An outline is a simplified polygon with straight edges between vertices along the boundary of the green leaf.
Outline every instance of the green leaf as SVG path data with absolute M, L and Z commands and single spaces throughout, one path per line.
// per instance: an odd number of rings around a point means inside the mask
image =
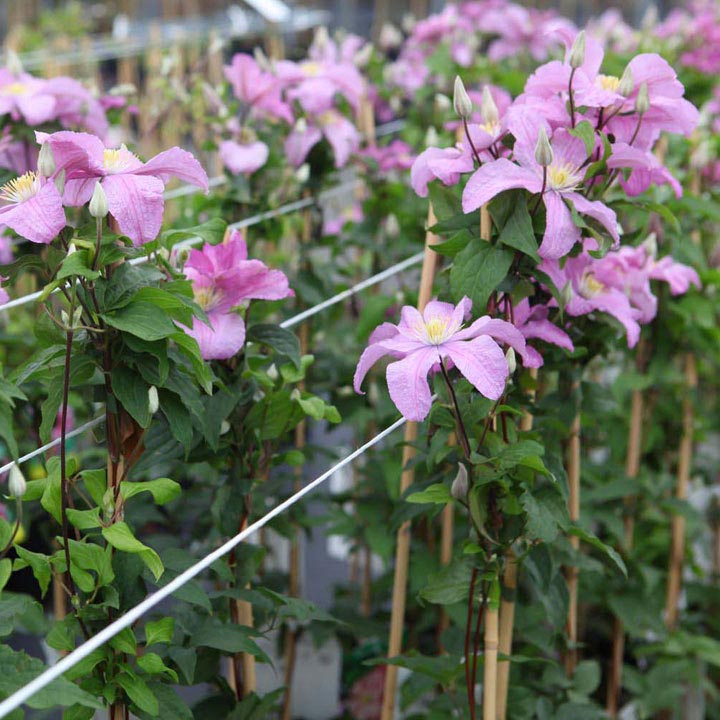
M 164 246 L 169 247 L 182 240 L 200 237 L 205 242 L 212 244 L 218 244 L 223 240 L 227 227 L 227 223 L 223 220 L 219 218 L 212 218 L 206 222 L 193 227 L 182 229 L 173 229 L 164 231 L 161 235 L 161 242 Z
M 71 652 L 75 647 L 76 632 L 79 627 L 78 623 L 74 616 L 70 615 L 65 618 L 55 623 L 46 637 L 45 640 L 49 647 L 66 652 Z
M 442 685 L 448 685 L 454 680 L 460 677 L 463 672 L 464 664 L 457 656 L 446 655 L 440 656 L 428 656 L 422 655 L 416 651 L 411 651 L 404 655 L 396 656 L 392 658 L 378 658 L 365 661 L 365 665 L 393 665 L 411 670 L 412 672 L 427 676 Z
M 84 707 L 80 705 L 72 705 L 63 712 L 62 720 L 91 720 L 95 717 L 95 712 L 93 708 Z
M 111 373 L 111 380 L 113 393 L 125 409 L 138 423 L 143 428 L 147 428 L 151 419 L 148 394 L 149 386 L 134 370 L 122 365 L 113 369 Z
M 238 625 L 223 625 L 213 618 L 208 618 L 191 636 L 191 645 L 213 648 L 231 654 L 242 652 L 251 654 L 270 664 L 270 659 L 251 637 L 248 628 Z
M 247 333 L 247 337 L 248 341 L 265 345 L 273 349 L 277 353 L 287 357 L 299 370 L 301 366 L 300 344 L 296 335 L 288 330 L 272 324 L 259 324 L 249 327 Z
M 407 502 L 419 504 L 446 504 L 452 502 L 453 498 L 447 485 L 440 483 L 435 483 L 421 491 L 410 494 L 406 499 Z
M 596 137 L 595 136 L 595 131 L 591 123 L 587 120 L 583 120 L 576 125 L 575 127 L 568 130 L 570 134 L 582 140 L 585 146 L 587 155 L 590 156 L 595 148 Z
M 130 674 L 123 673 L 117 677 L 118 684 L 123 688 L 134 705 L 142 711 L 153 717 L 157 716 L 159 712 L 159 703 L 153 692 L 141 678 L 128 675 Z
M 178 676 L 176 672 L 170 668 L 166 666 L 161 657 L 157 654 L 153 652 L 147 652 L 138 657 L 136 661 L 139 667 L 146 673 L 150 675 L 166 675 L 174 682 L 178 683 Z
M 7 583 L 11 575 L 13 562 L 7 557 L 0 560 L 0 593 Z
M 40 587 L 42 597 L 44 597 L 48 589 L 52 574 L 49 557 L 43 554 L 30 551 L 24 548 L 20 545 L 15 545 L 15 550 L 18 554 L 18 558 L 15 562 L 14 569 L 17 570 L 29 566 Z
M 574 691 L 583 695 L 590 696 L 599 686 L 601 679 L 601 674 L 600 667 L 597 661 L 591 660 L 585 660 L 578 663 L 572 678 Z
M 80 276 L 90 280 L 95 280 L 100 277 L 101 273 L 97 270 L 92 270 L 87 263 L 87 251 L 79 250 L 67 256 L 63 261 L 55 279 L 59 280 L 75 276 Z
M 93 469 L 91 470 L 84 470 L 80 472 L 85 488 L 96 505 L 102 507 L 104 504 L 104 498 L 107 488 L 106 473 L 106 469 Z
M 615 549 L 603 542 L 592 533 L 577 526 L 571 526 L 568 530 L 568 534 L 579 537 L 584 542 L 599 550 L 612 560 L 625 577 L 627 578 L 627 568 L 622 558 Z
M 122 497 L 126 500 L 142 492 L 150 492 L 155 502 L 161 506 L 180 496 L 182 489 L 180 484 L 168 478 L 159 478 L 151 481 L 134 482 L 126 481 L 121 482 L 120 491 Z
M 193 720 L 193 713 L 172 687 L 164 683 L 158 682 L 149 682 L 148 686 L 151 690 L 157 699 L 159 704 L 158 720 Z M 142 720 L 153 716 L 141 712 L 139 716 Z
M 134 632 L 131 628 L 124 628 L 109 641 L 110 646 L 117 651 L 121 653 L 124 653 L 135 656 L 137 649 L 137 644 Z
M 121 308 L 129 304 L 138 290 L 143 287 L 155 284 L 164 278 L 163 273 L 151 264 L 137 265 L 132 265 L 128 263 L 123 263 L 114 269 L 110 280 L 100 279 L 97 284 L 97 291 L 103 310 L 107 312 Z
M 110 547 L 104 547 L 89 541 L 79 542 L 71 539 L 69 542 L 71 561 L 74 566 L 86 571 L 93 571 L 97 576 L 97 586 L 103 587 L 111 584 L 115 578 L 115 574 L 112 565 L 112 555 Z
M 6 697 L 23 687 L 38 676 L 46 669 L 43 662 L 22 652 L 17 652 L 5 645 L 0 645 L 0 696 Z M 100 710 L 103 706 L 101 701 L 63 677 L 59 677 L 25 702 L 30 707 L 36 709 L 43 709 L 78 704 Z
M 81 530 L 90 530 L 101 526 L 100 512 L 102 512 L 98 506 L 88 510 L 80 510 L 68 508 L 66 512 L 69 522 L 75 527 Z
M 145 564 L 152 572 L 157 581 L 162 574 L 164 569 L 159 556 L 154 550 L 137 540 L 128 525 L 124 522 L 118 522 L 106 528 L 103 528 L 102 533 L 107 542 L 118 550 L 129 553 L 138 554 Z
M 196 341 L 184 332 L 176 332 L 170 338 L 175 344 L 180 352 L 190 360 L 196 379 L 204 391 L 208 394 L 212 394 L 212 378 L 209 366 L 203 359 L 200 353 L 199 347 Z
M 111 314 L 106 313 L 101 316 L 109 325 L 123 331 L 149 341 L 158 340 L 169 337 L 177 333 L 177 328 L 167 314 L 147 302 L 132 302 Z
M 492 293 L 505 278 L 512 262 L 513 252 L 506 248 L 495 246 L 484 240 L 473 238 L 464 249 L 458 254 L 450 272 L 450 284 L 453 297 L 457 303 L 465 295 L 472 300 L 474 313 L 482 314 Z
M 539 262 L 538 247 L 534 234 L 532 220 L 528 211 L 525 198 L 519 198 L 498 237 L 499 242 L 522 252 Z
M 435 216 L 438 220 L 443 222 L 460 215 L 464 215 L 461 202 L 460 194 L 453 188 L 444 186 L 439 183 L 433 183 L 428 186 L 429 199 L 430 198 Z M 476 218 L 471 213 L 470 218 L 476 223 Z
M 156 643 L 171 643 L 174 632 L 174 619 L 170 617 L 165 617 L 154 621 L 150 621 L 145 624 L 145 643 L 147 647 Z
M 470 584 L 471 572 L 471 564 L 463 560 L 455 560 L 449 565 L 443 568 L 439 572 L 431 574 L 428 578 L 428 583 L 420 592 L 420 596 L 426 601 L 436 604 L 449 605 L 463 601 L 467 601 Z
M 569 517 L 566 505 L 557 488 L 547 485 L 536 490 L 524 492 L 520 498 L 520 502 L 526 513 L 526 534 L 529 539 L 544 542 L 552 542 L 561 530 L 566 530 L 569 524 Z

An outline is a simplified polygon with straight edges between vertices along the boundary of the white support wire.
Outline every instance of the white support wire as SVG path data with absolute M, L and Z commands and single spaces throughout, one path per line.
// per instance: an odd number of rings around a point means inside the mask
M 286 329 L 296 325 L 328 308 L 341 302 L 421 262 L 425 251 L 416 254 L 402 261 L 311 307 L 281 322 L 279 326 Z M 0 478 L 15 465 L 20 465 L 59 445 L 61 439 L 56 439 L 11 462 L 7 463 L 0 468 Z M 104 416 L 100 416 L 80 426 L 67 434 L 67 438 L 73 438 L 98 425 L 103 421 Z
M 276 506 L 265 515 L 196 563 L 95 635 L 5 700 L 0 703 L 0 718 L 4 718 L 36 693 L 69 670 L 124 629 L 129 627 L 147 612 L 210 566 L 274 518 L 281 514 L 319 486 L 336 472 L 347 465 L 406 423 L 406 418 L 400 418 L 373 438 L 341 460 L 300 490 Z

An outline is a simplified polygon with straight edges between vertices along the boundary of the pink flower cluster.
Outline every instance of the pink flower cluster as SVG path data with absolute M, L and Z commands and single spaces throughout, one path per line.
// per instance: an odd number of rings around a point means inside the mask
M 97 183 L 101 185 L 107 198 L 109 212 L 116 220 L 121 233 L 128 236 L 136 246 L 149 242 L 158 235 L 162 223 L 164 204 L 163 194 L 166 182 L 173 176 L 208 190 L 208 177 L 198 161 L 188 152 L 176 147 L 163 152 L 144 163 L 125 147 L 107 149 L 98 137 L 85 133 L 62 131 L 52 134 L 37 132 L 38 143 L 50 146 L 55 168 L 49 178 L 36 171 L 29 171 L 0 188 L 0 222 L 32 242 L 47 244 L 54 239 L 66 224 L 65 206 L 76 207 L 88 204 Z
M 294 292 L 289 287 L 287 278 L 281 271 L 270 269 L 259 260 L 248 260 L 246 243 L 240 232 L 236 230 L 230 233 L 225 241 L 217 245 L 207 245 L 201 250 L 191 250 L 183 271 L 192 284 L 196 302 L 206 313 L 209 325 L 195 318 L 192 328 L 184 328 L 187 333 L 197 341 L 203 358 L 207 360 L 223 360 L 231 358 L 240 351 L 245 341 L 245 324 L 242 316 L 233 311 L 236 307 L 252 299 L 277 300 L 293 296 Z

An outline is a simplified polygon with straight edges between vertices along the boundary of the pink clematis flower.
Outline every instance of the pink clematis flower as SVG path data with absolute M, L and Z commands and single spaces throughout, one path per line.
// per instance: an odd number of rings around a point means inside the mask
M 293 123 L 293 114 L 288 104 L 281 97 L 282 85 L 279 79 L 270 73 L 264 72 L 252 56 L 244 54 L 235 54 L 230 65 L 224 67 L 225 76 L 232 86 L 235 97 L 248 107 L 253 108 L 269 116 L 284 120 L 289 123 Z
M 9 227 L 21 236 L 35 243 L 49 244 L 65 226 L 66 218 L 61 197 L 54 182 L 41 176 L 34 172 L 28 172 L 5 184 L 0 190 L 0 199 L 4 204 L 0 206 L 0 224 Z
M 362 152 L 362 156 L 373 160 L 378 164 L 378 168 L 381 173 L 388 173 L 394 170 L 406 170 L 411 167 L 415 159 L 415 155 L 411 146 L 407 143 L 399 139 L 395 139 L 386 146 L 382 146 L 374 145 L 366 147 Z
M 447 186 L 458 184 L 461 174 L 472 172 L 475 167 L 475 162 L 468 144 L 464 142 L 453 147 L 445 148 L 430 147 L 418 155 L 411 168 L 411 186 L 419 197 L 428 197 L 428 184 L 437 178 Z
M 106 149 L 100 139 L 85 133 L 62 131 L 53 134 L 37 133 L 38 141 L 50 143 L 56 165 L 56 172 L 65 171 L 66 179 L 63 201 L 69 206 L 81 206 L 90 201 L 96 182 L 100 181 L 107 197 L 109 211 L 116 220 L 121 232 L 126 235 L 138 246 L 153 240 L 159 233 L 162 223 L 164 204 L 163 194 L 166 182 L 173 176 L 208 191 L 208 177 L 201 165 L 189 152 L 176 147 L 160 153 L 144 164 L 123 145 L 117 149 Z
M 250 175 L 255 172 L 266 164 L 269 154 L 268 146 L 265 143 L 258 141 L 246 144 L 242 144 L 231 140 L 227 140 L 220 143 L 219 150 L 220 157 L 226 167 L 234 174 L 245 174 Z
M 530 306 L 529 299 L 525 298 L 516 304 L 513 310 L 513 323 L 527 340 L 538 339 L 572 352 L 574 348 L 572 341 L 565 331 L 561 329 L 548 319 L 549 313 L 549 307 L 545 305 L 538 305 Z M 526 357 L 523 362 L 526 367 L 541 367 L 544 363 L 542 356 L 535 348 L 528 345 L 526 349 Z
M 312 148 L 325 137 L 332 148 L 334 154 L 336 167 L 341 168 L 346 164 L 351 154 L 359 149 L 360 143 L 360 136 L 355 126 L 337 111 L 329 110 L 314 118 L 317 124 L 310 124 L 303 119 L 297 122 L 290 133 L 285 139 L 284 146 L 288 160 L 293 167 L 300 167 L 304 162 Z
M 602 260 L 595 259 L 587 252 L 598 248 L 595 239 L 589 239 L 584 241 L 584 250 L 579 256 L 565 259 L 563 267 L 557 260 L 545 259 L 538 268 L 549 276 L 557 288 L 570 296 L 565 305 L 565 312 L 571 316 L 583 316 L 595 312 L 610 314 L 624 326 L 629 347 L 634 347 L 639 340 L 641 312 L 631 304 L 629 297 L 624 291 L 617 288 L 615 282 L 608 284 L 602 281 L 608 279 L 605 273 L 602 280 L 599 271 L 603 269 Z
M 196 302 L 206 312 L 210 326 L 194 317 L 192 328 L 182 328 L 197 341 L 203 358 L 207 360 L 220 360 L 229 359 L 239 352 L 245 342 L 245 326 L 243 318 L 232 310 L 245 301 L 253 299 L 278 300 L 294 295 L 283 272 L 269 268 L 259 260 L 248 260 L 246 242 L 239 231 L 233 230 L 222 244 L 207 245 L 201 250 L 191 250 L 183 272 L 192 283 Z
M 619 243 L 616 213 L 601 202 L 588 200 L 576 190 L 584 178 L 583 164 L 587 158 L 587 153 L 583 142 L 563 129 L 554 132 L 551 142 L 554 158 L 547 170 L 547 182 L 543 189 L 543 168 L 536 162 L 534 151 L 537 134 L 527 134 L 523 137 L 518 137 L 514 149 L 514 157 L 521 164 L 517 165 L 507 159 L 501 158 L 482 165 L 469 180 L 463 192 L 463 209 L 466 214 L 487 203 L 500 193 L 508 189 L 523 188 L 534 194 L 542 192 L 542 200 L 546 209 L 546 229 L 539 251 L 540 257 L 556 259 L 566 255 L 581 237 L 580 229 L 573 223 L 571 211 L 564 201 L 570 201 L 580 214 L 588 215 L 602 224 L 616 243 Z
M 48 88 L 49 81 L 37 78 L 23 72 L 14 73 L 5 68 L 0 68 L 0 115 L 9 114 L 12 119 L 16 121 L 23 119 L 29 126 L 38 125 L 56 118 L 56 99 Z
M 525 356 L 526 345 L 522 334 L 510 323 L 484 316 L 463 329 L 463 324 L 471 309 L 472 302 L 465 296 L 456 306 L 444 302 L 430 301 L 422 313 L 410 306 L 402 308 L 400 324 L 383 323 L 371 335 L 369 345 L 360 357 L 354 378 L 354 388 L 359 394 L 361 384 L 370 367 L 386 354 L 396 359 L 387 366 L 386 375 L 390 396 L 399 410 L 408 420 L 421 421 L 429 414 L 431 406 L 431 391 L 427 380 L 428 373 L 439 371 L 441 360 L 456 368 L 485 397 L 496 400 L 502 395 L 509 372 L 505 356 L 497 341 L 505 342 Z

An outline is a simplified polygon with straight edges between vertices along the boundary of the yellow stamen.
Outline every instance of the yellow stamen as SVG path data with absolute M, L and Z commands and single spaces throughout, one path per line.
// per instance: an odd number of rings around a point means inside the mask
M 436 318 L 432 318 L 425 322 L 425 329 L 429 340 L 433 345 L 438 345 L 447 339 L 448 331 L 448 322 L 446 319 Z
M 109 172 L 125 170 L 133 159 L 135 159 L 135 155 L 128 150 L 123 144 L 120 148 L 103 150 L 103 167 Z
M 194 292 L 195 300 L 200 307 L 204 310 L 210 310 L 214 304 L 215 305 L 219 298 L 213 287 L 203 287 L 199 288 L 194 288 Z
M 589 298 L 596 296 L 605 289 L 605 285 L 601 282 L 591 273 L 583 274 L 580 284 L 580 290 L 582 297 Z
M 19 82 L 15 82 L 4 86 L 0 88 L 0 93 L 4 95 L 12 95 L 17 96 L 26 94 L 28 91 L 28 87 L 23 83 Z
M 620 82 L 620 78 L 616 76 L 610 75 L 601 75 L 597 75 L 596 82 L 600 89 L 612 92 L 616 92 Z
M 27 200 L 36 195 L 40 188 L 40 179 L 35 172 L 28 172 L 10 181 L 0 188 L 0 198 L 8 202 L 17 203 Z
M 310 61 L 302 64 L 302 70 L 305 75 L 309 77 L 315 77 L 320 73 L 322 69 L 320 64 L 316 62 Z
M 548 166 L 547 177 L 547 182 L 549 187 L 555 189 L 569 189 L 576 186 L 582 180 L 581 176 L 576 167 L 569 163 L 555 164 Z

